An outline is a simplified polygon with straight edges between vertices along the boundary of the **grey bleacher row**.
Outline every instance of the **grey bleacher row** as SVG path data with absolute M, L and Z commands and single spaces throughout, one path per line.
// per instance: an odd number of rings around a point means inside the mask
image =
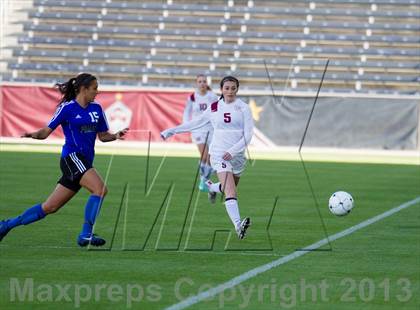
M 397 23 L 383 23 L 377 22 L 373 24 L 366 22 L 330 21 L 313 21 L 309 22 L 301 19 L 293 20 L 263 20 L 251 19 L 246 21 L 239 18 L 232 18 L 227 20 L 223 18 L 211 17 L 199 17 L 189 16 L 175 17 L 171 16 L 165 17 L 160 15 L 152 16 L 121 14 L 110 14 L 104 15 L 97 13 L 91 13 L 51 12 L 44 12 L 32 11 L 28 13 L 30 18 L 51 19 L 58 19 L 61 21 L 66 19 L 71 21 L 75 19 L 86 21 L 111 21 L 123 23 L 156 23 L 164 22 L 168 23 L 189 24 L 196 25 L 201 24 L 205 25 L 208 24 L 219 25 L 223 24 L 230 25 L 244 25 L 277 27 L 282 26 L 321 28 L 346 29 L 376 29 L 420 31 L 420 24 L 416 23 L 411 24 Z
M 76 32 L 81 33 L 115 34 L 148 35 L 188 36 L 207 37 L 212 38 L 216 37 L 233 38 L 241 37 L 245 39 L 250 38 L 277 40 L 285 39 L 290 40 L 310 40 L 347 41 L 391 42 L 406 43 L 419 43 L 420 39 L 418 36 L 396 35 L 373 35 L 369 36 L 358 34 L 313 33 L 302 35 L 302 33 L 290 32 L 274 32 L 248 31 L 243 33 L 239 31 L 232 31 L 226 32 L 202 29 L 162 29 L 131 27 L 90 27 L 74 25 L 60 25 L 40 24 L 36 25 L 31 22 L 25 22 L 23 25 L 25 31 L 29 31 L 50 32 L 55 33 L 59 32 L 66 33 L 72 33 Z
M 321 4 L 335 5 L 336 4 L 348 4 L 352 5 L 357 4 L 372 5 L 370 4 L 385 5 L 416 5 L 418 2 L 418 0 L 317 0 L 313 2 Z M 255 5 L 266 6 L 281 3 L 286 5 L 290 5 L 290 0 L 257 0 Z M 104 6 L 112 4 L 120 4 L 128 6 L 132 3 L 139 3 L 139 0 L 111 0 L 108 2 L 103 2 Z M 35 4 L 51 2 L 59 3 L 64 2 L 69 0 L 34 0 Z M 307 4 L 311 1 L 305 0 L 294 0 L 293 3 L 300 3 Z M 192 1 L 186 0 L 176 0 L 175 3 L 183 3 L 190 4 Z M 213 0 L 212 3 L 226 3 L 226 0 Z M 198 2 L 209 3 L 210 1 L 207 0 L 203 1 L 195 1 L 193 2 Z M 172 5 L 166 4 L 162 4 L 171 7 L 174 3 Z M 246 4 L 247 2 L 243 0 L 241 2 Z M 86 3 L 89 1 L 81 1 Z
M 136 87 L 141 86 L 146 86 L 149 88 L 161 88 L 161 89 L 170 87 L 175 88 L 192 88 L 191 80 L 181 81 L 173 81 L 169 80 L 161 81 L 150 81 L 146 84 L 141 83 L 141 78 L 137 79 L 121 81 L 121 80 L 110 79 L 105 77 L 100 77 L 100 81 L 102 85 L 121 86 L 132 86 Z M 14 78 L 9 74 L 6 74 L 0 77 L 0 82 L 2 78 L 6 81 L 12 80 L 17 82 L 36 83 L 41 83 L 48 84 L 52 86 L 58 82 L 62 82 L 68 79 L 72 74 L 62 72 L 61 77 L 33 77 L 25 76 Z M 348 87 L 344 87 L 340 85 L 329 86 L 323 83 L 322 93 L 348 93 L 349 91 Z M 414 93 L 413 91 L 397 92 L 392 89 L 385 88 L 383 89 L 369 89 L 365 90 L 366 93 L 375 94 L 407 94 L 409 95 Z M 251 89 L 246 85 L 241 84 L 241 91 L 248 90 L 262 90 L 268 92 L 272 91 L 269 82 L 265 83 L 260 85 L 253 85 Z M 287 91 L 291 92 L 296 91 L 301 92 L 301 90 L 297 90 L 283 85 L 277 88 L 276 93 L 280 91 Z M 305 91 L 309 91 L 313 92 L 317 90 L 317 85 L 311 85 L 309 84 L 305 86 Z M 215 89 L 216 93 L 219 90 Z M 78 71 L 73 73 L 80 72 Z
M 211 50 L 230 51 L 266 52 L 285 53 L 306 53 L 317 54 L 315 53 L 354 55 L 386 55 L 412 57 L 416 59 L 419 57 L 418 49 L 411 50 L 398 48 L 372 48 L 366 49 L 348 46 L 346 47 L 332 47 L 310 46 L 303 47 L 299 46 L 273 45 L 256 45 L 218 44 L 187 42 L 183 41 L 179 42 L 154 42 L 139 40 L 107 39 L 98 39 L 98 40 L 83 38 L 70 38 L 68 39 L 60 37 L 22 37 L 17 40 L 21 44 L 34 44 L 67 45 L 86 47 L 87 46 L 118 47 L 145 48 L 159 48 L 179 50 L 183 49 L 194 50 L 213 51 Z
M 383 93 L 418 93 L 419 45 L 420 13 L 416 8 L 418 0 L 319 0 L 309 8 L 310 1 L 294 0 L 292 6 L 289 1 L 254 1 L 253 5 L 247 6 L 248 1 L 235 2 L 235 6 L 227 6 L 227 1 L 197 1 L 175 0 L 171 4 L 124 0 L 112 0 L 106 1 L 34 0 L 35 9 L 28 11 L 29 21 L 23 23 L 25 35 L 17 34 L 19 47 L 13 49 L 13 59 L 8 60 L 8 67 L 12 72 L 6 76 L 12 80 L 45 81 L 60 79 L 81 71 L 91 71 L 97 73 L 102 82 L 119 85 L 138 85 L 175 87 L 185 85 L 189 88 L 195 75 L 203 73 L 215 78 L 228 74 L 240 75 L 244 88 L 267 89 L 268 77 L 263 60 L 265 61 L 276 89 L 281 89 L 287 84 L 298 86 L 302 90 L 313 90 L 317 87 L 325 65 L 326 58 L 330 58 L 330 66 L 325 78 L 323 90 L 354 91 L 372 92 Z M 306 21 L 306 15 L 312 15 L 314 19 Z M 223 18 L 225 12 L 231 13 L 229 17 Z M 240 27 L 245 25 L 248 29 L 239 31 Z M 374 21 L 368 21 L 368 17 L 375 17 Z M 221 45 L 215 41 L 223 38 Z M 222 31 L 224 24 L 228 29 Z M 246 19 L 244 13 L 250 13 Z
M 21 64 L 15 63 L 9 63 L 11 69 L 35 70 L 46 71 L 66 71 L 77 72 L 88 71 L 105 73 L 130 73 L 135 75 L 146 74 L 154 74 L 178 75 L 182 76 L 203 74 L 221 76 L 227 73 L 216 70 L 212 71 L 192 68 L 146 68 L 142 66 L 100 65 L 90 65 L 86 66 L 70 64 L 32 63 Z M 274 71 L 269 73 L 272 79 L 284 80 L 290 78 L 312 80 L 317 83 L 322 78 L 322 72 L 300 72 L 298 73 L 282 71 Z M 392 82 L 411 82 L 415 83 L 420 81 L 419 77 L 415 75 L 391 75 L 363 74 L 363 81 Z M 236 74 L 243 79 L 250 78 L 268 80 L 267 72 L 263 68 L 260 70 L 237 70 L 234 72 L 228 72 L 228 74 Z M 337 72 L 338 73 L 326 72 L 325 80 L 361 81 L 361 76 L 357 74 Z
M 130 60 L 140 62 L 152 61 L 163 62 L 172 62 L 175 64 L 180 62 L 203 63 L 228 64 L 232 63 L 248 65 L 253 64 L 264 66 L 264 62 L 269 65 L 282 65 L 287 67 L 292 65 L 309 66 L 324 66 L 326 61 L 322 59 L 299 59 L 287 57 L 261 59 L 224 57 L 211 57 L 199 55 L 153 55 L 141 53 L 115 52 L 92 51 L 94 52 L 67 50 L 29 50 L 25 51 L 20 48 L 13 48 L 13 56 L 18 57 L 45 57 L 46 59 L 57 58 L 61 58 L 65 61 L 70 58 L 76 59 L 103 60 L 101 61 L 114 60 L 126 61 Z M 387 69 L 405 69 L 420 69 L 420 64 L 415 61 L 385 61 L 378 61 L 368 60 L 364 62 L 347 59 L 340 60 L 334 59 L 330 59 L 330 67 L 359 68 L 357 67 L 370 68 L 378 68 L 382 69 L 386 66 Z
M 389 5 L 402 4 L 407 4 L 414 5 L 418 3 L 418 0 L 316 0 L 317 3 L 322 3 L 333 4 L 337 3 L 352 4 L 385 4 Z M 301 2 L 308 3 L 308 0 L 292 0 L 295 2 Z M 290 3 L 290 1 L 286 0 L 274 0 L 275 2 L 279 1 L 280 2 Z
M 310 14 L 316 16 L 316 15 L 329 16 L 369 16 L 378 17 L 411 18 L 416 18 L 420 17 L 420 13 L 416 11 L 393 11 L 388 9 L 384 11 L 373 11 L 364 9 L 341 9 L 335 8 L 327 9 L 323 8 L 313 9 L 290 6 L 289 2 L 283 2 L 288 6 L 284 7 L 261 7 L 260 5 L 252 7 L 242 6 L 236 6 L 230 7 L 217 5 L 207 6 L 192 4 L 179 4 L 175 3 L 170 5 L 162 3 L 122 2 L 111 2 L 109 3 L 102 1 L 46 0 L 35 0 L 35 4 L 39 6 L 54 6 L 64 8 L 73 8 L 84 9 L 88 8 L 130 10 L 157 10 L 186 11 L 195 12 L 199 11 L 216 12 L 244 13 L 257 14 L 283 14 L 306 15 Z M 402 4 L 393 2 L 387 4 Z M 302 3 L 307 5 L 307 1 Z M 293 4 L 296 5 L 296 0 Z

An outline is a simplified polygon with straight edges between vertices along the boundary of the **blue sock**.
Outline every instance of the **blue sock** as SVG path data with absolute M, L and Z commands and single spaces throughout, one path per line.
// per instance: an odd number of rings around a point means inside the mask
M 205 174 L 205 163 L 204 163 L 200 161 L 199 164 L 199 170 L 200 176 L 204 176 Z
M 101 203 L 101 197 L 96 195 L 91 195 L 89 198 L 85 207 L 85 221 L 83 225 L 81 234 L 83 235 L 92 233 L 93 226 L 95 222 Z
M 27 225 L 34 222 L 39 220 L 45 217 L 46 215 L 42 208 L 41 204 L 38 204 L 28 209 L 22 214 L 14 218 L 8 220 L 7 223 L 8 227 L 11 228 L 22 225 Z
M 206 164 L 204 168 L 204 176 L 206 180 L 210 179 L 210 178 L 212 174 L 213 170 L 211 166 L 212 165 L 208 165 Z

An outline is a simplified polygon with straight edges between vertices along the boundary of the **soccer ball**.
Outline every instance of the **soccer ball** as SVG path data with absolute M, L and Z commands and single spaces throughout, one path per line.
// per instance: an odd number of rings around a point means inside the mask
M 354 202 L 353 198 L 349 193 L 342 191 L 338 191 L 334 193 L 333 193 L 329 200 L 329 209 L 334 215 L 338 216 L 342 216 L 347 215 L 351 211 L 354 206 Z

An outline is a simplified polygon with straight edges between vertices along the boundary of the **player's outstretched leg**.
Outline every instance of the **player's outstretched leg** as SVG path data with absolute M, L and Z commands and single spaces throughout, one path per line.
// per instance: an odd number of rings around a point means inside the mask
M 102 201 L 102 197 L 95 195 L 91 195 L 89 198 L 85 208 L 85 221 L 82 228 L 82 232 L 79 234 L 77 242 L 82 247 L 86 246 L 90 244 L 94 246 L 103 246 L 106 242 L 104 239 L 92 233 L 94 224 L 97 216 L 99 212 Z
M 235 227 L 235 229 L 239 239 L 244 239 L 244 238 L 246 234 L 247 230 L 251 224 L 251 222 L 249 217 L 247 217 L 242 220 L 240 218 L 238 203 L 236 198 L 226 198 L 225 202 L 225 206 L 228 214 L 231 220 Z
M 7 220 L 3 220 L 1 221 L 0 222 L 0 241 L 4 238 L 11 229 L 10 229 L 8 225 L 8 221 Z
M 6 220 L 0 221 L 0 241 L 6 236 L 9 231 L 18 226 L 23 225 L 27 225 L 36 221 L 43 219 L 46 215 L 42 208 L 42 204 L 38 204 L 28 209 L 23 213 L 17 217 Z

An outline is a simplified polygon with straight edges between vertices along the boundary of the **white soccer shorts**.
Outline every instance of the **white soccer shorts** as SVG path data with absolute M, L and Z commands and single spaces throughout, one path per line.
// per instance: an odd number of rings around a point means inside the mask
M 235 175 L 238 176 L 244 171 L 246 163 L 246 159 L 244 155 L 240 154 L 235 156 L 229 161 L 224 160 L 221 156 L 215 156 L 211 155 L 210 158 L 210 162 L 213 169 L 217 171 L 217 173 L 222 172 L 231 172 Z

